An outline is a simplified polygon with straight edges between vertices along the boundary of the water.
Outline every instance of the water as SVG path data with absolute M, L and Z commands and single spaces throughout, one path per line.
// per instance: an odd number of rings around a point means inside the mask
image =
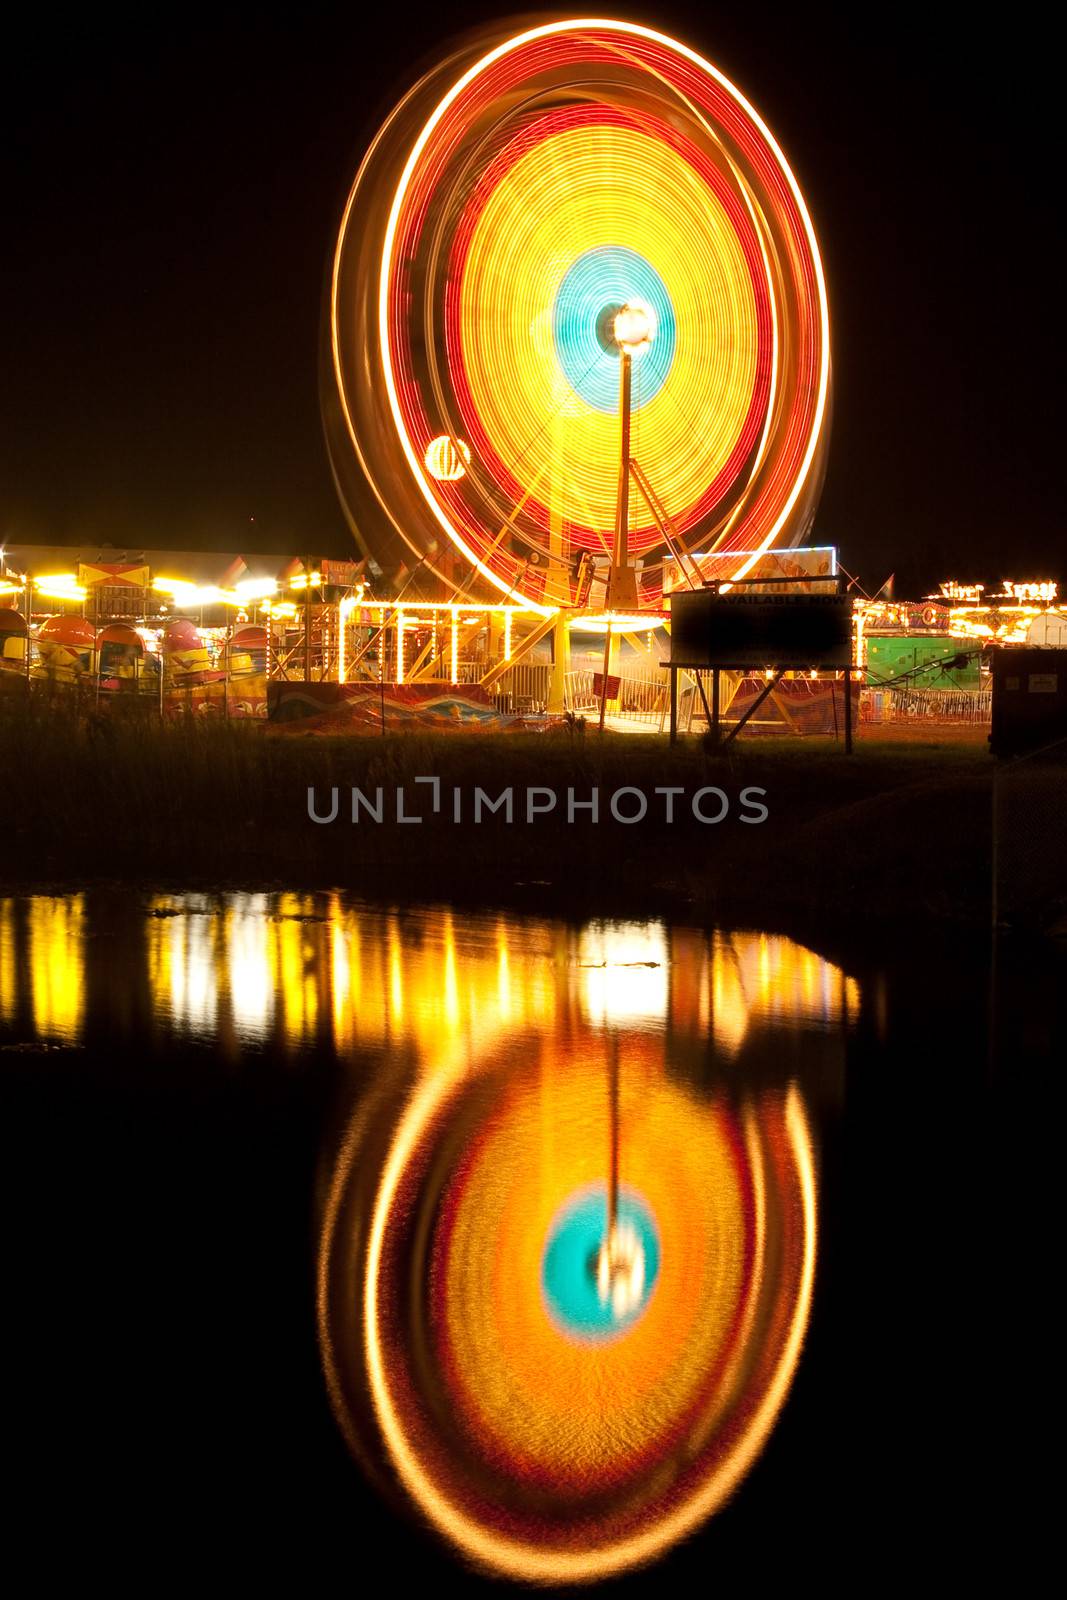
M 440 909 L 379 910 L 336 894 L 151 894 L 101 890 L 0 900 L 0 1033 L 15 1435 L 23 1530 L 46 1559 L 236 1563 L 242 1573 L 358 1574 L 383 1561 L 396 1582 L 605 1581 L 659 1593 L 720 1577 L 763 1585 L 814 1564 L 823 1577 L 875 1545 L 885 1566 L 906 1568 L 962 1507 L 1007 1526 L 997 1475 L 1015 1318 L 1006 1309 L 1024 1274 L 1011 1233 L 1015 1088 L 1035 1086 L 1054 1057 L 1054 1003 L 1066 964 L 1057 946 L 1001 954 L 990 1001 L 985 946 L 918 936 L 818 950 L 780 934 L 613 921 L 582 924 Z

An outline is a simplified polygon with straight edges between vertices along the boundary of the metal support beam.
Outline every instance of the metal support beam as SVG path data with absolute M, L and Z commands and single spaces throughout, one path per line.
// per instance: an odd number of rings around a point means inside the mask
M 479 681 L 481 686 L 487 689 L 491 688 L 550 633 L 556 624 L 556 613 L 554 612 L 541 621 L 512 653 L 509 659 L 505 659 L 491 668 Z
M 671 554 L 677 562 L 683 576 L 691 589 L 699 587 L 690 570 L 690 565 L 695 566 L 693 559 L 664 507 L 652 487 L 647 475 L 636 459 L 631 459 L 630 469 L 636 483 Z M 684 552 L 684 561 L 680 552 Z
M 851 755 L 853 746 L 852 725 L 851 683 L 852 674 L 851 667 L 845 669 L 844 683 L 845 691 L 844 723 L 845 731 L 845 755 Z
M 606 610 L 618 612 L 632 611 L 638 607 L 636 574 L 629 564 L 628 540 L 631 420 L 632 355 L 628 349 L 622 348 L 620 358 L 620 455 L 615 525 L 611 567 L 609 572 L 606 596 Z
M 431 659 L 427 660 L 433 644 L 432 638 L 418 657 L 413 668 L 409 669 L 405 679 L 409 684 L 432 679 L 437 666 L 451 650 L 451 638 L 449 637 L 444 645 Z M 458 651 L 462 651 L 468 643 L 487 627 L 487 620 L 480 617 L 460 631 L 457 642 Z
M 739 720 L 730 730 L 723 741 L 724 746 L 730 743 L 737 736 L 748 721 L 759 708 L 784 676 L 785 668 L 780 668 L 766 684 L 756 699 Z
M 311 683 L 311 588 L 312 558 L 309 554 L 304 560 L 305 580 L 304 611 L 304 683 Z
M 713 725 L 712 713 L 709 707 L 700 670 L 696 670 L 694 676 L 704 711 L 706 720 L 710 730 Z

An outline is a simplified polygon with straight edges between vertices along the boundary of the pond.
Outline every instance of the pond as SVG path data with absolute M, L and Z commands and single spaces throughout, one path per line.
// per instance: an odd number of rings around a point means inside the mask
M 1026 1031 L 1023 1079 L 1053 1060 L 1052 999 L 1065 974 L 1058 947 L 991 960 L 983 944 L 892 939 L 863 950 L 766 931 L 373 906 L 339 893 L 156 893 L 97 887 L 76 893 L 0 898 L 0 1037 L 15 1357 L 27 1507 L 104 1549 L 225 1553 L 251 1570 L 386 1567 L 398 1582 L 610 1582 L 643 1589 L 821 1573 L 896 1528 L 886 1559 L 906 1562 L 952 1499 L 987 1495 L 990 1425 L 973 1401 L 1008 1333 L 1004 1302 L 1016 1269 L 989 1243 L 995 1220 L 987 1178 L 997 1118 L 1011 1114 L 1000 1062 Z

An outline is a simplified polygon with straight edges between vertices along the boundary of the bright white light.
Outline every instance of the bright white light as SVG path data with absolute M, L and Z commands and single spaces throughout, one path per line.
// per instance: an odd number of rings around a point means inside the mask
M 640 300 L 631 300 L 615 316 L 613 329 L 616 342 L 632 356 L 642 354 L 651 344 L 656 332 L 656 316 L 651 306 Z
M 462 440 L 454 440 L 446 435 L 435 438 L 427 447 L 424 460 L 427 471 L 435 480 L 445 482 L 456 481 L 462 478 L 471 459 L 470 447 Z
M 278 586 L 275 580 L 268 578 L 247 578 L 239 581 L 235 586 L 235 594 L 245 601 L 254 601 L 268 597 L 277 593 Z
M 604 613 L 594 616 L 578 616 L 568 620 L 567 627 L 573 631 L 604 635 L 609 625 L 615 633 L 641 631 L 660 628 L 666 624 L 663 615 L 647 612 L 638 614 L 618 613 Z

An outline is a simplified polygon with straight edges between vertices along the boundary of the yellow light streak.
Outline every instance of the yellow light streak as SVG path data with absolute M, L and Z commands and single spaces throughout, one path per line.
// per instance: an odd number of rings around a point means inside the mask
M 84 998 L 85 903 L 83 895 L 61 897 L 35 896 L 30 899 L 28 914 L 32 1008 L 35 1028 L 40 1035 L 74 1040 L 80 1030 Z
M 272 580 L 261 579 L 244 580 L 232 589 L 211 585 L 199 585 L 180 578 L 160 577 L 153 581 L 152 588 L 168 595 L 176 604 L 184 608 L 196 609 L 214 605 L 224 605 L 240 609 L 262 598 L 266 599 L 277 591 L 277 584 Z M 264 610 L 269 610 L 269 601 L 264 606 Z
M 629 632 L 648 629 L 649 633 L 666 625 L 667 619 L 662 615 L 651 615 L 647 612 L 636 614 L 605 612 L 591 615 L 577 615 L 568 620 L 568 628 L 574 631 L 604 634 L 609 627 L 616 631 Z
M 87 596 L 87 590 L 79 584 L 75 575 L 71 573 L 61 573 L 37 577 L 32 580 L 34 592 L 38 595 L 60 600 L 75 601 L 84 601 Z
M 342 685 L 347 681 L 346 638 L 346 626 L 349 615 L 362 602 L 362 587 L 358 593 L 345 596 L 340 602 L 338 610 L 338 680 Z

